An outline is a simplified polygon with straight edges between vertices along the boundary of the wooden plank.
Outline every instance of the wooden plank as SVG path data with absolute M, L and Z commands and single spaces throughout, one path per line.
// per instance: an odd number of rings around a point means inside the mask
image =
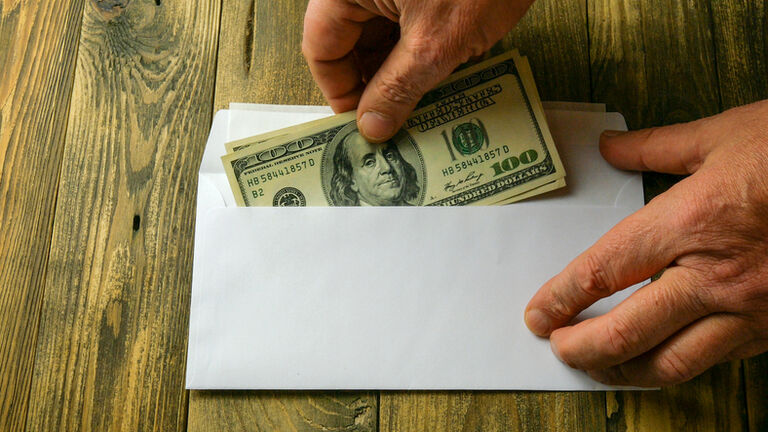
M 85 9 L 58 198 L 26 429 L 31 432 L 69 430 L 175 431 L 186 427 L 187 394 L 183 385 L 191 276 L 196 175 L 211 121 L 220 3 L 205 0 L 187 1 L 135 0 L 128 2 L 108 1 L 90 2 Z
M 497 430 L 538 431 L 549 430 L 594 431 L 605 429 L 604 393 L 594 392 L 566 393 L 548 392 L 381 392 L 380 431 L 432 430 L 437 431 L 472 430 Z M 587 38 L 586 5 L 583 0 L 568 0 L 559 2 L 536 2 L 520 23 L 493 51 L 498 53 L 515 47 L 529 57 L 542 100 L 590 101 L 590 82 Z
M 564 392 L 554 393 L 532 392 L 381 392 L 380 427 L 381 431 L 454 431 L 461 430 L 484 431 L 600 431 L 605 430 L 605 409 L 603 393 Z
M 545 101 L 591 102 L 590 83 L 590 71 L 587 28 L 586 0 L 564 0 L 556 2 L 538 1 L 534 3 L 526 15 L 515 28 L 503 39 L 502 46 L 507 49 L 516 48 L 529 58 L 541 99 Z
M 216 109 L 226 108 L 230 102 L 285 104 L 328 105 L 313 80 L 301 51 L 301 43 L 303 31 L 303 17 L 308 0 L 290 0 L 277 2 L 265 0 L 224 0 L 221 21 L 221 45 L 219 51 L 215 105 Z
M 223 0 L 215 102 L 216 109 L 226 108 L 230 102 L 297 104 L 326 104 L 313 80 L 300 51 L 304 15 L 307 0 L 267 1 L 263 0 Z M 378 397 L 377 392 L 192 392 L 190 397 L 189 416 L 189 431 L 198 431 L 287 430 L 328 430 L 377 431 Z
M 768 430 L 768 352 L 756 357 L 745 361 L 745 375 L 749 429 L 752 432 L 762 432 Z
M 658 391 L 636 392 L 613 392 L 607 394 L 607 431 L 637 432 L 646 431 L 672 432 L 689 431 L 693 432 L 706 431 L 743 431 L 747 428 L 742 379 L 741 362 L 735 362 L 717 367 L 687 383 L 664 388 Z
M 189 410 L 189 431 L 206 432 L 239 431 L 312 431 L 323 430 L 338 431 L 373 432 L 377 430 L 378 405 L 376 392 L 313 392 L 229 391 L 192 391 Z
M 0 162 L 0 288 L 0 389 L 0 431 L 24 430 L 40 314 L 56 199 L 57 185 L 61 163 L 66 122 L 69 109 L 83 5 L 83 1 L 72 1 L 54 5 L 43 1 L 0 1 Z
M 763 0 L 724 0 L 711 1 L 719 77 L 723 108 L 725 109 L 768 98 L 768 30 L 768 4 Z M 744 362 L 744 377 L 749 425 L 749 430 L 755 432 L 768 430 L 768 353 Z
M 637 2 L 623 2 L 612 0 L 589 1 L 590 49 L 594 101 L 608 103 L 610 108 L 625 114 L 630 129 L 686 121 L 714 114 L 720 111 L 719 94 L 708 5 L 700 2 L 694 4 L 680 0 L 645 0 Z
M 594 100 L 609 103 L 609 108 L 623 112 L 631 129 L 690 120 L 720 112 L 720 103 L 709 4 L 679 0 L 648 0 L 637 2 L 626 2 L 619 0 L 597 0 L 589 3 L 590 39 Z M 740 363 L 735 362 L 717 367 L 688 383 L 651 392 L 626 392 L 610 393 L 607 400 L 608 431 L 674 431 L 743 430 L 746 424 L 742 401 L 744 397 Z M 662 192 L 674 178 L 650 175 L 646 187 L 651 196 Z
M 711 0 L 714 29 L 714 40 L 716 45 L 717 61 L 723 109 L 726 109 L 768 98 L 768 36 L 768 3 L 764 0 Z

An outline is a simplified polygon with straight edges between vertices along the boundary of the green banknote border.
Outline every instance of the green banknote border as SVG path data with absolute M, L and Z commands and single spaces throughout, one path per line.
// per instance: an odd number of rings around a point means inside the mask
M 246 190 L 243 184 L 242 174 L 249 170 L 259 168 L 264 165 L 276 160 L 289 153 L 303 152 L 309 149 L 323 145 L 333 139 L 333 136 L 347 124 L 334 126 L 314 134 L 309 137 L 304 137 L 292 140 L 286 143 L 274 146 L 248 156 L 237 159 L 230 162 L 232 169 L 243 197 L 247 196 Z M 312 143 L 306 146 L 302 146 L 295 152 L 290 152 L 290 146 L 298 143 L 307 138 L 312 139 Z M 262 160 L 258 157 L 272 151 L 273 158 L 266 160 Z M 278 155 L 274 153 L 278 149 L 284 149 L 285 153 Z
M 416 110 L 423 108 L 457 94 L 485 84 L 506 75 L 513 75 L 522 93 L 530 120 L 534 127 L 541 146 L 546 156 L 540 163 L 519 171 L 514 172 L 477 187 L 463 191 L 456 195 L 428 204 L 426 206 L 449 206 L 470 204 L 536 179 L 555 173 L 556 167 L 540 126 L 537 120 L 526 88 L 523 82 L 513 58 L 509 58 L 501 62 L 493 64 L 488 67 L 447 83 L 428 92 L 417 105 Z M 512 177 L 518 177 L 517 181 Z

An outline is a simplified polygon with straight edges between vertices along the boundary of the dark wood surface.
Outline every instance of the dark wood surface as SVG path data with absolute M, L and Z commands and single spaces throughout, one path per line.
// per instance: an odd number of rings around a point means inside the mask
M 118 430 L 199 431 L 287 430 L 408 431 L 498 430 L 669 431 L 768 430 L 768 356 L 721 365 L 688 383 L 654 392 L 186 392 L 184 382 L 197 169 L 213 112 L 233 102 L 323 104 L 299 51 L 305 0 L 158 0 L 49 2 L 0 0 L 0 375 L 0 431 Z M 679 0 L 539 0 L 524 20 L 496 49 L 517 47 L 530 58 L 543 100 L 600 101 L 625 115 L 631 129 L 695 119 L 768 96 L 768 13 L 765 0 L 717 0 L 694 2 Z M 677 177 L 645 175 L 647 198 L 664 191 Z
M 51 7 L 41 1 L 20 2 L 0 0 L 0 431 L 23 431 L 25 426 L 38 330 L 56 204 L 58 183 L 64 149 L 64 141 L 75 69 L 84 1 L 70 1 L 58 7 Z
M 624 113 L 630 129 L 687 121 L 717 113 L 721 110 L 710 5 L 705 2 L 685 2 L 674 0 L 655 0 L 639 2 L 629 2 L 618 0 L 591 1 L 589 11 L 593 98 L 607 103 L 609 108 Z M 656 392 L 634 392 L 620 393 L 610 400 L 608 430 L 615 431 L 744 430 L 747 422 L 743 411 L 744 383 L 740 374 L 741 361 L 726 365 L 721 365 L 686 384 L 665 388 Z M 670 186 L 675 176 L 645 175 L 646 193 L 648 200 Z
M 59 176 L 55 217 L 45 281 L 26 425 L 28 431 L 108 430 L 143 431 L 185 430 L 189 397 L 184 388 L 185 357 L 190 293 L 197 170 L 211 120 L 220 11 L 218 2 L 135 0 L 121 6 L 115 2 L 86 2 L 77 52 L 77 62 Z

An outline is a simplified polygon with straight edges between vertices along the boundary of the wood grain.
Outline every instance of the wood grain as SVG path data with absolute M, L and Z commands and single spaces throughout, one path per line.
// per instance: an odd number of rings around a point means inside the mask
M 83 1 L 72 1 L 53 7 L 45 1 L 0 1 L 0 288 L 0 389 L 0 431 L 24 430 L 44 285 L 56 200 L 57 185 L 64 146 L 64 137 L 73 81 Z
M 549 101 L 561 101 L 590 102 L 590 71 L 587 26 L 586 0 L 573 0 L 551 1 L 536 1 L 521 22 L 504 38 L 502 45 L 505 49 L 518 48 L 522 54 L 528 56 L 542 100 Z
M 262 0 L 223 0 L 215 102 L 216 109 L 226 108 L 230 102 L 297 104 L 307 105 L 326 104 L 309 71 L 300 51 L 304 15 L 307 0 L 284 0 L 279 2 Z M 189 411 L 189 431 L 287 430 L 300 431 L 328 430 L 377 431 L 378 405 L 378 392 L 205 392 L 191 391 Z
M 733 363 L 717 367 L 687 383 L 675 386 L 667 387 L 657 391 L 639 392 L 616 392 L 607 394 L 607 431 L 659 431 L 690 432 L 709 431 L 744 431 L 747 426 L 742 383 L 741 361 Z
M 226 108 L 230 102 L 250 102 L 255 103 L 323 105 L 327 104 L 312 78 L 301 51 L 304 13 L 308 0 L 224 0 L 221 21 L 221 45 L 219 51 L 215 105 L 215 109 Z
M 719 112 L 721 108 L 709 3 L 678 0 L 651 0 L 640 2 L 626 2 L 618 0 L 598 0 L 589 3 L 590 41 L 594 99 L 608 104 L 626 116 L 630 128 L 640 128 L 691 120 Z M 693 381 L 682 385 L 669 387 L 656 392 L 621 392 L 609 394 L 607 407 L 609 431 L 674 431 L 743 430 L 747 423 L 743 408 L 744 388 L 742 383 L 740 361 L 716 367 Z M 663 192 L 675 178 L 651 175 L 646 186 L 651 196 Z
M 763 0 L 720 0 L 711 2 L 713 19 L 719 80 L 723 109 L 741 105 L 768 98 L 768 29 L 768 4 Z M 768 353 L 761 356 L 744 361 L 744 379 L 746 391 L 746 403 L 750 431 L 756 432 L 768 430 Z
M 183 384 L 191 276 L 196 175 L 210 125 L 220 4 L 208 1 L 135 0 L 129 2 L 91 1 L 85 8 L 54 226 L 26 429 L 31 432 L 69 430 L 184 431 L 188 398 Z
M 562 430 L 577 431 L 596 431 L 605 429 L 604 393 L 594 392 L 566 393 L 558 392 L 381 392 L 380 431 L 403 431 L 424 430 L 445 431 L 464 430 L 503 431 L 507 430 L 528 431 Z M 535 3 L 517 27 L 493 49 L 496 54 L 515 47 L 529 57 L 540 94 L 544 100 L 558 100 L 588 102 L 590 98 L 590 78 L 588 56 L 586 3 L 582 0 L 568 0 L 559 2 L 540 1 Z
M 337 431 L 373 432 L 377 431 L 378 403 L 374 392 L 276 392 L 246 391 L 193 391 L 190 402 L 189 419 L 189 430 L 200 432 L 239 431 Z
M 0 0 L 0 287 L 0 430 L 184 430 L 187 422 L 187 399 L 183 384 L 197 167 L 210 123 L 212 106 L 222 108 L 231 102 L 324 104 L 298 50 L 305 0 L 223 0 L 218 65 L 215 69 L 219 15 L 218 1 L 138 0 L 75 0 L 51 6 L 40 1 Z M 683 1 L 541 0 L 500 47 L 518 46 L 530 57 L 543 99 L 604 102 L 624 113 L 633 128 L 685 121 L 768 96 L 768 22 L 764 0 Z M 401 430 L 655 430 L 768 430 L 768 354 L 745 362 L 723 365 L 689 383 L 650 393 L 446 392 L 384 392 L 379 403 L 376 392 L 191 392 L 189 430 L 378 430 Z M 651 193 L 659 193 L 678 178 L 651 176 Z M 79 44 L 83 5 L 87 11 Z
M 718 72 L 723 109 L 745 104 L 768 98 L 768 36 L 768 3 L 764 0 L 711 0 L 717 58 Z
M 752 432 L 762 432 L 768 430 L 768 352 L 756 357 L 745 361 L 745 376 L 747 396 L 746 406 L 748 414 L 749 424 L 749 430 Z
M 692 3 L 679 0 L 649 0 L 638 2 L 625 2 L 613 0 L 598 0 L 589 2 L 590 46 L 594 101 L 607 103 L 608 107 L 624 114 L 630 129 L 688 121 L 720 112 L 719 93 L 708 4 L 703 2 Z
M 541 392 L 381 392 L 380 431 L 421 431 L 450 432 L 460 430 L 483 431 L 605 431 L 605 407 L 602 393 L 594 393 L 595 397 L 586 397 L 592 393 L 574 392 L 545 393 Z

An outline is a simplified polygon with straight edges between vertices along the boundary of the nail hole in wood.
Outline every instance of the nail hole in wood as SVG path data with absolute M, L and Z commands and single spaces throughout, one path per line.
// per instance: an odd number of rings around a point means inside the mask
M 155 0 L 156 6 L 160 6 L 161 4 L 161 0 Z
M 141 223 L 140 217 L 139 215 L 135 215 L 133 219 L 133 231 L 138 231 L 140 228 L 140 221 Z

